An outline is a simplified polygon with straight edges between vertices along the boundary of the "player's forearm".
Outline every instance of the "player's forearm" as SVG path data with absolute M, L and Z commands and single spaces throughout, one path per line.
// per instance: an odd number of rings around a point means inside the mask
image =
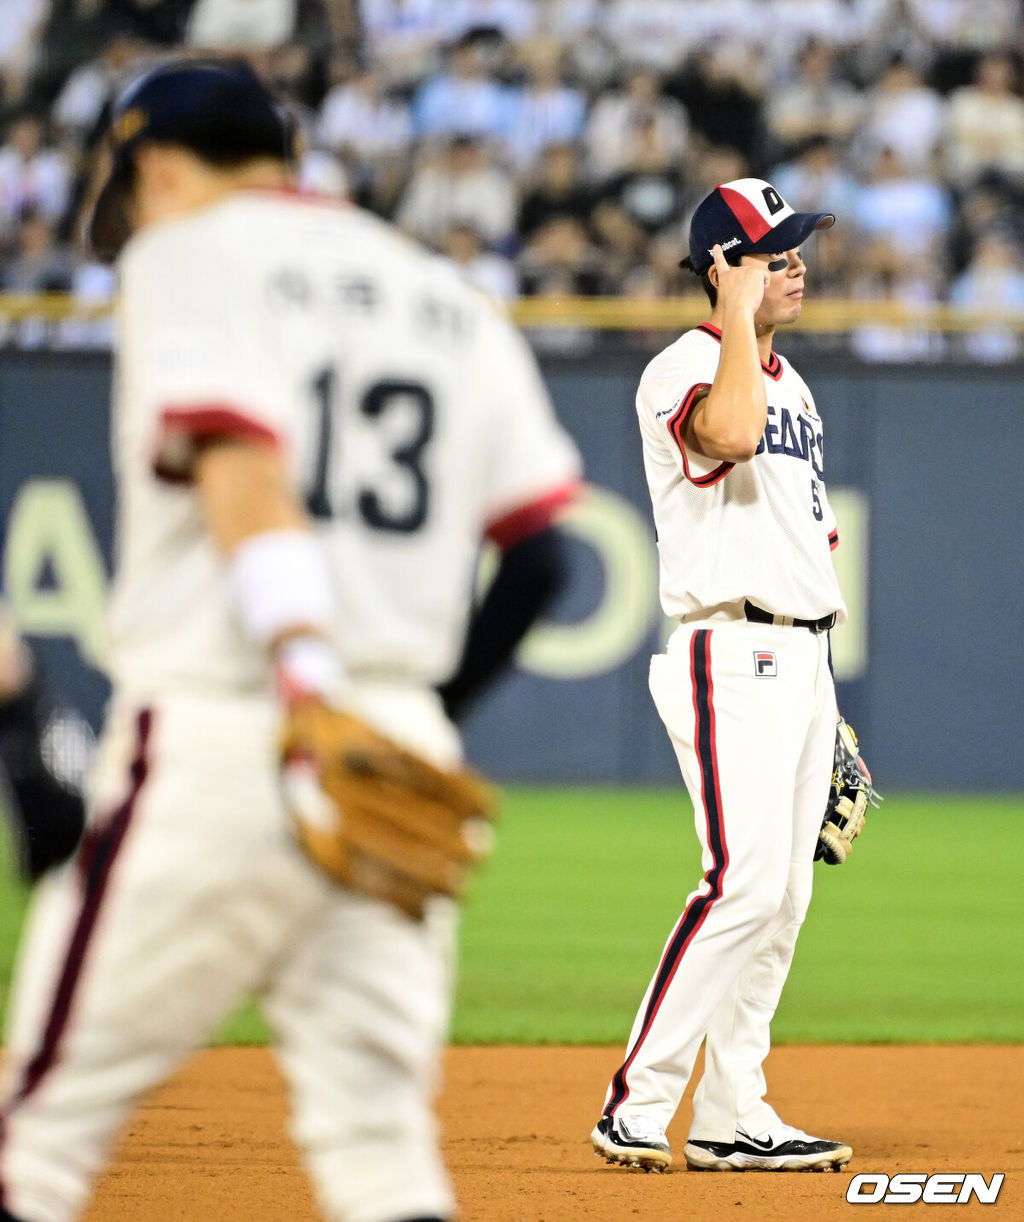
M 198 458 L 196 465 L 196 483 L 207 528 L 211 537 L 221 552 L 228 555 L 245 539 L 263 532 L 308 528 L 307 516 L 287 485 L 279 456 L 269 448 L 247 443 L 224 443 L 206 448 Z
M 297 699 L 306 694 L 327 695 L 338 692 L 343 680 L 340 664 L 329 639 L 335 614 L 333 591 L 325 558 L 304 511 L 289 487 L 279 454 L 254 444 L 234 443 L 210 447 L 197 460 L 196 479 L 202 510 L 210 536 L 227 561 L 227 577 L 231 598 L 246 637 L 273 657 L 279 690 L 286 699 Z
M 693 428 L 694 439 L 700 452 L 708 457 L 736 463 L 750 461 L 766 428 L 767 400 L 752 315 L 749 310 L 738 309 L 726 313 L 723 323 L 720 361 L 711 390 L 695 412 Z

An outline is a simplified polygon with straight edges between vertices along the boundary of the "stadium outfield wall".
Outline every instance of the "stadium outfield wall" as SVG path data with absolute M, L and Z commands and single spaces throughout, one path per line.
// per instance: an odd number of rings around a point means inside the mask
M 1024 687 L 1016 673 L 1024 610 L 1024 571 L 1019 524 L 1024 518 L 1024 484 L 1017 465 L 1024 450 L 1024 399 L 1020 366 L 865 365 L 849 360 L 805 357 L 799 363 L 826 421 L 826 474 L 841 533 L 836 558 L 851 609 L 851 622 L 832 636 L 843 711 L 859 730 L 879 786 L 887 789 L 1020 790 L 1011 730 L 1024 722 Z M 500 781 L 672 784 L 676 765 L 646 689 L 647 662 L 669 631 L 657 597 L 657 561 L 632 398 L 645 356 L 600 345 L 583 356 L 545 355 L 541 361 L 561 418 L 581 445 L 589 486 L 565 519 L 574 559 L 572 582 L 548 621 L 525 642 L 515 673 L 472 712 L 465 727 L 470 756 Z M 64 700 L 97 725 L 104 701 L 105 593 L 114 530 L 108 431 L 109 357 L 101 352 L 0 351 L 0 505 L 3 515 L 2 589 Z

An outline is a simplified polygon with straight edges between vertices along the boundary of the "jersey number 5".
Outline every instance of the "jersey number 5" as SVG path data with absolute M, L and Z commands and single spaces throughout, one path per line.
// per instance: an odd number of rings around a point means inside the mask
M 394 446 L 389 455 L 391 462 L 405 474 L 411 488 L 407 506 L 401 513 L 389 508 L 378 491 L 368 487 L 360 488 L 355 499 L 360 519 L 373 529 L 398 533 L 413 533 L 422 527 L 428 515 L 430 496 L 429 484 L 421 463 L 425 448 L 433 436 L 435 415 L 433 398 L 425 386 L 411 381 L 381 380 L 370 386 L 359 401 L 358 411 L 368 421 L 382 421 L 401 404 L 411 405 L 415 421 L 411 435 Z M 337 375 L 334 367 L 325 367 L 312 382 L 317 412 L 317 433 L 312 481 L 306 494 L 306 508 L 313 518 L 325 521 L 336 516 L 329 494 L 333 439 L 336 425 Z
M 822 521 L 824 516 L 817 481 L 812 478 L 811 483 L 812 515 L 818 522 Z

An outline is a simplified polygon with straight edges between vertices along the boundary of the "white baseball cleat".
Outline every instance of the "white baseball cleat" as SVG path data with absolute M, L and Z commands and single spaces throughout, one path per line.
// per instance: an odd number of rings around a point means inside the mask
M 817 1171 L 838 1170 L 852 1159 L 852 1149 L 845 1144 L 811 1136 L 788 1125 L 782 1124 L 776 1128 L 754 1136 L 737 1127 L 734 1142 L 690 1139 L 684 1148 L 684 1156 L 689 1167 L 696 1170 L 726 1171 L 764 1170 L 771 1171 Z
M 623 1116 L 602 1117 L 591 1133 L 591 1142 L 597 1155 L 604 1158 L 609 1163 L 630 1166 L 651 1172 L 662 1172 L 671 1164 L 671 1153 L 664 1131 L 658 1123 L 640 1114 L 634 1113 Z

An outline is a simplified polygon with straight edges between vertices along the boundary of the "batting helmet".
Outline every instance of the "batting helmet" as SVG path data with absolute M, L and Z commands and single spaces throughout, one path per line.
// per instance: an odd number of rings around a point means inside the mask
M 133 152 L 145 141 L 184 146 L 215 164 L 228 164 L 265 155 L 290 162 L 294 157 L 295 124 L 249 66 L 241 61 L 174 61 L 150 70 L 130 82 L 112 106 L 108 130 L 109 174 L 98 194 L 86 230 L 88 244 L 101 259 L 113 259 L 132 232 L 128 205 L 134 170 Z

